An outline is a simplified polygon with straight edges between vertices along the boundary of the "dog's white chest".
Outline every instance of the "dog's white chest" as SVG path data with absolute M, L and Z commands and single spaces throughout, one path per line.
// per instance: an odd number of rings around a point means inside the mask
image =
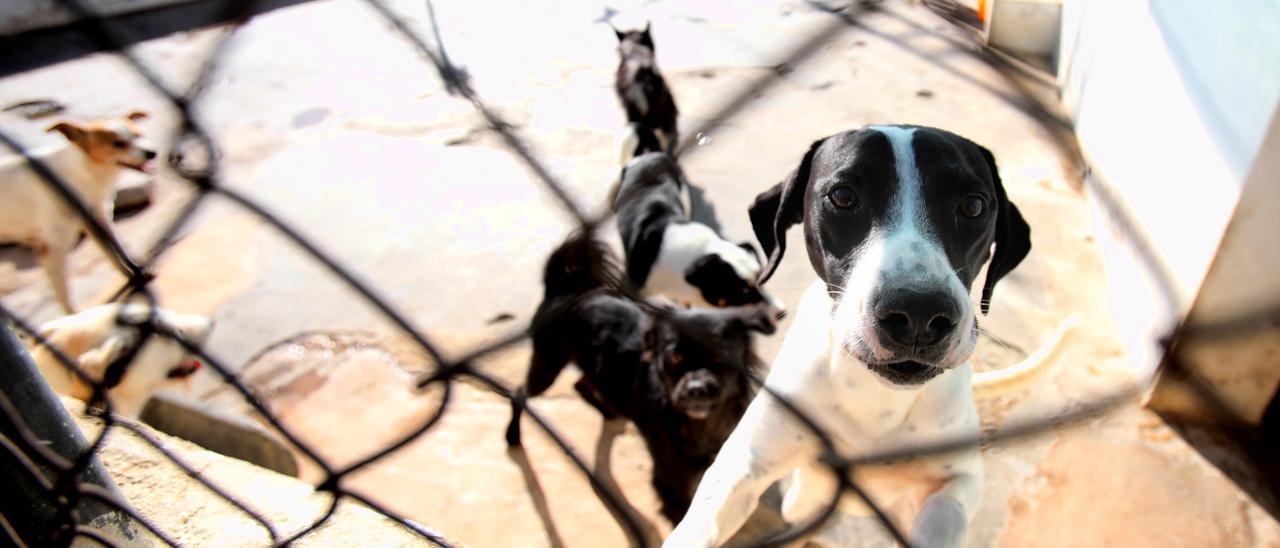
M 951 440 L 977 430 L 977 415 L 969 389 L 971 371 L 967 365 L 943 373 L 916 389 L 891 388 L 860 362 L 853 359 L 837 345 L 826 321 L 831 305 L 825 289 L 817 283 L 808 290 L 767 383 L 802 406 L 830 438 L 840 456 L 851 459 L 889 453 Z M 897 512 L 912 514 L 923 499 L 959 468 L 952 458 L 903 460 L 887 466 L 863 467 L 855 471 L 855 478 L 879 504 L 898 505 Z M 835 479 L 824 465 L 807 461 L 790 473 L 783 505 L 784 518 L 791 522 L 804 519 L 823 508 L 836 487 Z M 855 497 L 841 497 L 840 513 L 851 516 L 866 516 L 870 510 Z
M 955 387 L 967 385 L 968 367 L 961 371 L 949 371 L 942 377 L 933 379 L 924 389 L 913 392 L 891 391 L 881 387 L 861 387 L 859 382 L 878 380 L 855 374 L 830 376 L 825 384 L 830 389 L 815 392 L 823 401 L 810 401 L 807 406 L 816 412 L 811 416 L 821 424 L 840 455 L 850 460 L 887 455 L 957 439 L 977 429 L 977 414 L 972 399 L 963 394 L 951 395 Z M 853 479 L 876 504 L 887 510 L 900 524 L 908 524 L 926 498 L 955 474 L 974 468 L 971 455 L 944 455 L 930 458 L 894 459 L 892 463 L 860 466 L 854 469 Z M 825 508 L 838 484 L 829 469 L 815 460 L 801 464 L 788 475 L 782 510 L 784 519 L 792 523 L 803 521 Z M 838 501 L 838 515 L 824 533 L 833 535 L 834 545 L 849 544 L 840 540 L 847 529 L 863 522 L 872 523 L 870 508 L 853 493 L 845 493 Z M 876 525 L 870 528 L 873 534 L 880 528 Z
M 968 366 L 945 372 L 917 390 L 902 390 L 887 387 L 862 365 L 855 362 L 840 363 L 833 358 L 831 370 L 815 372 L 808 380 L 809 387 L 801 398 L 827 430 L 842 455 L 854 457 L 865 456 L 870 450 L 883 451 L 898 447 L 909 447 L 936 440 L 949 434 L 963 432 L 970 414 L 964 408 L 974 406 L 966 390 L 970 375 Z

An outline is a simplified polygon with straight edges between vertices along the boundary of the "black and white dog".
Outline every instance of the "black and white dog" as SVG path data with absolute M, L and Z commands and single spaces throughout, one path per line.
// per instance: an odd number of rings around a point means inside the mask
M 661 295 L 687 306 L 709 306 L 720 307 L 767 303 L 781 311 L 781 306 L 755 283 L 761 268 L 758 256 L 750 243 L 733 243 L 726 240 L 709 226 L 690 219 L 689 183 L 674 160 L 666 153 L 647 153 L 634 159 L 624 167 L 612 204 L 624 249 L 627 279 L 644 295 Z
M 1029 227 L 1006 194 L 990 151 L 966 139 L 939 129 L 909 126 L 871 126 L 817 140 L 787 179 L 759 196 L 749 212 L 756 232 L 770 259 L 760 278 L 766 281 L 784 256 L 787 228 L 800 223 L 808 256 L 818 278 L 807 291 L 764 385 L 802 410 L 830 436 L 838 455 L 853 458 L 976 437 L 979 425 L 973 390 L 995 384 L 1008 388 L 1040 368 L 1034 364 L 974 375 L 968 362 L 977 340 L 976 308 L 985 312 L 995 284 L 1017 266 L 1030 250 Z M 823 444 L 776 397 L 760 392 L 698 486 L 692 507 L 665 544 L 682 548 L 718 545 L 731 536 L 751 513 L 760 494 L 775 480 L 787 480 L 782 516 L 792 524 L 817 515 L 839 486 L 829 468 L 819 464 Z M 909 533 L 911 544 L 919 546 L 962 546 L 981 494 L 983 467 L 977 446 L 855 469 L 853 480 Z M 826 546 L 859 546 L 887 540 L 861 500 L 845 492 L 833 517 L 809 540 Z M 991 259 L 977 308 L 970 299 L 970 289 L 986 260 Z
M 665 81 L 656 64 L 654 44 L 650 32 L 650 27 L 647 23 L 642 31 L 622 31 L 614 29 L 618 42 L 619 64 L 615 79 L 615 91 L 625 111 L 629 125 L 622 152 L 622 162 L 645 152 L 656 151 L 674 152 L 678 139 L 677 120 L 678 112 L 675 102 Z
M 658 314 L 615 291 L 620 273 L 607 248 L 586 232 L 570 237 L 548 259 L 545 272 L 545 296 L 534 317 L 532 336 L 533 351 L 523 394 L 532 397 L 544 393 L 570 361 L 582 371 L 582 378 L 575 386 L 580 395 L 607 419 L 596 463 L 597 475 L 614 486 L 608 466 L 608 445 L 619 432 L 619 419 L 631 421 L 638 428 L 654 461 L 653 484 L 661 500 L 663 514 L 674 524 L 684 515 L 698 479 L 738 421 L 752 395 L 748 373 L 759 364 L 752 350 L 752 332 L 771 334 L 777 327 L 767 305 L 718 309 L 665 309 Z M 521 407 L 513 401 L 513 415 L 507 431 L 508 445 L 519 447 Z

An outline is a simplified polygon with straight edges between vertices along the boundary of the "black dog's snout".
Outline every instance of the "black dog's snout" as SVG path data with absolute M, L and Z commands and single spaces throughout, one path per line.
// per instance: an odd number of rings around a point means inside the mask
M 939 343 L 956 328 L 960 313 L 955 301 L 946 294 L 937 292 L 922 292 L 910 290 L 897 290 L 885 294 L 875 305 L 874 309 L 878 330 L 894 342 L 907 347 L 925 347 Z
M 687 396 L 692 398 L 705 399 L 712 399 L 718 396 L 719 390 L 717 383 L 708 379 L 699 376 L 693 378 L 688 381 L 685 387 Z

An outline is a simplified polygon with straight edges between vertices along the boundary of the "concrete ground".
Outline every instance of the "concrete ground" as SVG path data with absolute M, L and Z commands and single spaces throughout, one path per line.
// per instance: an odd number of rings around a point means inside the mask
M 845 21 L 813 4 L 786 1 L 715 4 L 555 2 L 543 0 L 496 8 L 464 2 L 437 1 L 435 8 L 450 57 L 467 69 L 481 95 L 517 128 L 579 203 L 598 211 L 617 168 L 615 140 L 624 119 L 611 90 L 614 38 L 603 20 L 630 27 L 652 20 L 659 59 L 681 110 L 685 139 L 699 144 L 681 161 L 690 179 L 704 190 L 731 239 L 753 240 L 745 211 L 752 198 L 790 172 L 813 139 L 869 123 L 931 124 L 963 134 L 993 150 L 1009 193 L 1033 228 L 1033 253 L 999 286 L 975 361 L 981 369 L 1009 365 L 1033 350 L 1061 319 L 1074 312 L 1085 320 L 1066 344 L 1053 376 L 1024 393 L 979 404 L 987 430 L 1075 408 L 1123 388 L 1131 376 L 1106 311 L 1103 264 L 1093 241 L 1094 227 L 1064 123 L 1034 106 L 1054 101 L 1053 87 L 1034 75 L 994 67 L 963 31 L 915 3 L 887 1 L 883 10 Z M 238 33 L 196 110 L 220 143 L 224 183 L 256 199 L 370 284 L 451 357 L 519 330 L 539 302 L 541 261 L 572 226 L 570 218 L 464 102 L 448 95 L 432 69 L 360 1 L 316 0 L 260 15 Z M 413 390 L 415 375 L 431 365 L 365 303 L 263 221 L 218 198 L 209 199 L 159 264 L 155 288 L 166 307 L 212 314 L 218 322 L 208 348 L 241 374 L 282 421 L 333 465 L 351 462 L 411 431 L 439 406 L 441 392 Z M 1113 413 L 1036 438 L 985 448 L 986 493 L 971 530 L 971 545 L 1278 545 L 1280 526 L 1148 412 L 1132 403 Z M 459 383 L 440 424 L 412 444 L 343 481 L 389 508 L 464 543 L 483 546 L 540 544 L 546 537 L 501 435 L 509 413 L 505 401 L 470 384 Z M 100 53 L 0 79 L 0 104 L 45 97 L 65 103 L 73 116 L 90 117 L 146 108 L 156 115 L 145 126 L 164 142 L 178 119 L 119 59 Z M 623 535 L 570 462 L 543 436 L 533 434 L 528 448 L 560 535 L 572 546 L 623 544 Z M 133 50 L 173 85 L 189 81 L 222 30 L 209 27 L 142 42 Z M 2 302 L 34 321 L 57 316 L 42 274 L 24 249 L 0 253 Z M 570 374 L 535 406 L 588 462 L 600 419 L 572 393 Z M 160 172 L 153 206 L 116 224 L 127 249 L 140 254 L 193 192 L 171 173 Z M 615 446 L 614 467 L 630 500 L 656 520 L 656 498 L 646 484 L 650 463 L 638 437 L 630 432 Z M 75 302 L 101 303 L 120 283 L 94 246 L 81 245 L 73 260 Z M 767 288 L 793 304 L 813 276 L 802 254 L 790 254 Z M 520 345 L 482 360 L 479 365 L 511 386 L 520 381 L 529 350 Z M 692 132 L 742 89 L 778 77 L 749 96 L 742 111 L 705 135 Z M 211 374 L 188 394 L 234 410 L 248 407 Z M 782 63 L 814 33 L 831 27 L 837 33 L 803 62 Z M 431 33 L 421 1 L 390 2 L 415 29 Z M 3 128 L 35 140 L 42 127 L 6 117 Z M 759 340 L 758 351 L 768 362 L 782 340 L 780 335 Z M 302 462 L 304 480 L 320 479 L 315 463 Z
M 178 467 L 141 436 L 124 428 L 113 429 L 98 454 L 102 465 L 122 489 L 131 506 L 145 514 L 149 522 L 182 546 L 271 546 L 270 532 L 242 511 L 245 507 L 272 524 L 278 540 L 286 539 L 328 513 L 333 497 L 315 490 L 310 485 L 213 452 L 142 426 L 141 430 L 166 451 L 177 455 L 203 478 L 234 494 L 243 509 L 215 495 Z M 412 546 L 422 542 L 418 535 L 367 507 L 347 500 L 338 502 L 330 522 L 297 540 L 299 546 L 347 546 L 351 545 Z M 123 536 L 117 528 L 103 528 L 101 521 L 93 523 L 122 547 L 146 547 L 166 544 L 139 525 Z M 89 440 L 101 433 L 102 421 L 86 415 L 83 402 L 63 396 L 62 403 Z

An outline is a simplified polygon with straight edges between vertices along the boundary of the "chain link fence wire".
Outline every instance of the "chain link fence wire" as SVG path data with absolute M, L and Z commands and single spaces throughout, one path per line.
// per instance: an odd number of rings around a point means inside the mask
M 108 228 L 79 201 L 69 185 L 10 136 L 0 132 L 0 142 L 19 156 L 83 219 L 92 237 L 107 250 L 126 281 L 110 300 L 144 301 L 152 312 L 142 322 L 119 316 L 118 323 L 138 329 L 139 343 L 108 366 L 103 379 L 94 379 L 17 314 L 0 304 L 0 316 L 50 351 L 68 371 L 93 389 L 89 412 L 103 421 L 103 429 L 74 454 L 62 456 L 46 447 L 30 422 L 30 412 L 18 408 L 7 393 L 0 393 L 0 417 L 14 427 L 0 432 L 0 456 L 13 462 L 31 492 L 28 498 L 52 501 L 56 511 L 41 523 L 17 523 L 11 515 L 0 514 L 0 527 L 10 543 L 65 545 L 81 539 L 114 546 L 116 541 L 85 525 L 86 503 L 93 502 L 125 515 L 167 545 L 179 545 L 176 539 L 132 508 L 119 494 L 85 478 L 112 429 L 121 428 L 132 432 L 216 496 L 228 502 L 264 530 L 273 545 L 287 545 L 326 525 L 343 499 L 349 499 L 382 514 L 432 545 L 450 546 L 444 535 L 390 511 L 374 500 L 345 488 L 343 479 L 390 456 L 436 426 L 449 411 L 455 382 L 468 379 L 517 405 L 590 482 L 603 504 L 620 519 L 633 545 L 644 544 L 642 529 L 617 493 L 609 489 L 542 414 L 526 405 L 523 397 L 474 365 L 479 359 L 524 340 L 535 325 L 452 359 L 444 355 L 425 333 L 363 281 L 256 200 L 228 186 L 219 167 L 219 145 L 194 112 L 223 54 L 255 11 L 256 0 L 234 0 L 226 3 L 226 26 L 191 86 L 184 90 L 175 89 L 130 51 L 128 37 L 110 20 L 94 12 L 81 0 L 58 0 L 77 19 L 72 28 L 125 62 L 180 115 L 180 127 L 169 143 L 168 164 L 196 191 L 162 232 L 156 244 L 139 258 L 130 257 Z M 418 388 L 443 387 L 439 407 L 408 434 L 347 466 L 337 467 L 323 458 L 271 412 L 231 368 L 200 346 L 156 321 L 151 270 L 179 232 L 211 195 L 219 196 L 260 218 L 365 299 L 430 357 L 435 367 L 419 381 Z M 172 339 L 201 359 L 263 417 L 269 426 L 324 473 L 315 489 L 333 495 L 325 511 L 309 525 L 287 532 L 212 481 L 137 424 L 112 414 L 107 388 L 127 371 L 138 351 L 152 337 Z M 834 513 L 840 496 L 852 494 L 867 504 L 890 536 L 909 547 L 907 536 L 852 478 L 855 468 L 915 457 L 1010 442 L 1077 424 L 1132 400 L 1136 391 L 1118 393 L 1061 414 L 932 444 L 850 458 L 839 454 L 831 436 L 789 399 L 772 391 L 752 369 L 745 368 L 755 385 L 776 400 L 817 437 L 823 450 L 820 462 L 834 473 L 839 487 L 821 512 L 761 543 L 780 545 L 812 533 Z M 363 0 L 373 15 L 384 20 L 441 79 L 449 93 L 468 102 L 508 150 L 522 162 L 581 229 L 590 232 L 610 219 L 590 216 L 515 129 L 473 89 L 466 72 L 449 58 L 436 28 L 433 5 L 425 3 L 434 35 L 433 45 L 380 0 Z M 793 67 L 803 63 L 840 33 L 857 24 L 855 13 L 840 8 L 817 6 L 839 15 L 786 54 L 774 70 L 727 98 L 702 125 L 686 133 L 690 136 L 709 131 L 738 115 L 751 98 L 778 82 Z M 933 0 L 927 3 L 942 15 L 958 13 L 951 1 Z M 688 139 L 676 155 L 696 153 Z M 875 9 L 880 2 L 855 2 L 860 9 Z M 669 313 L 636 299 L 653 314 Z M 618 291 L 634 295 L 629 287 L 616 287 Z M 1211 399 L 1212 389 L 1197 392 Z

